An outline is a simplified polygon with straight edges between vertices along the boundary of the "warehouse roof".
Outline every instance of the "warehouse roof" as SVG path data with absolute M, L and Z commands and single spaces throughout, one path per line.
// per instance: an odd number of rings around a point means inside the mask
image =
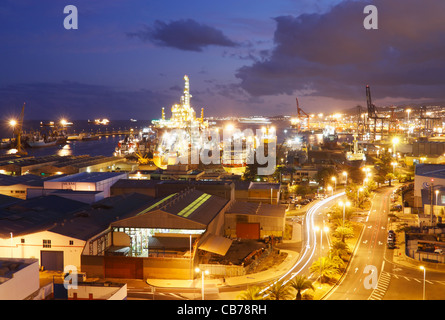
M 415 166 L 415 174 L 417 175 L 430 177 L 435 178 L 445 178 L 445 165 L 439 164 L 419 164 Z
M 277 205 L 267 204 L 259 202 L 254 202 L 236 201 L 226 212 L 226 214 L 242 214 L 253 215 L 268 216 L 283 217 L 285 214 L 285 205 Z
M 52 195 L 44 197 L 39 197 L 14 203 L 0 208 L 0 238 L 9 238 L 11 232 L 15 236 L 23 235 L 46 230 L 58 223 L 73 216 L 73 214 L 87 207 L 85 203 L 56 196 Z
M 52 179 L 52 181 L 61 182 L 97 182 L 101 181 L 118 176 L 122 176 L 127 174 L 126 173 L 118 172 L 80 172 L 82 173 L 71 174 L 73 175 L 68 175 L 58 178 Z
M 130 193 L 106 198 L 93 204 L 89 207 L 76 213 L 71 219 L 48 230 L 49 231 L 78 239 L 85 240 L 85 241 L 107 229 L 111 223 L 119 219 L 126 218 L 136 215 L 143 208 L 147 206 L 147 203 L 153 202 L 154 198 L 149 196 L 137 193 Z
M 200 229 L 205 228 L 212 221 L 230 200 L 216 196 L 211 195 L 197 190 L 187 190 L 182 192 L 174 193 L 163 198 L 157 199 L 134 217 L 113 223 L 114 226 L 138 227 L 153 228 L 189 229 Z

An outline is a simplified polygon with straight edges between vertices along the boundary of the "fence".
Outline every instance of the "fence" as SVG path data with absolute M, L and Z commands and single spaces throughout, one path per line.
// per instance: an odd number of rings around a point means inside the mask
M 199 268 L 202 270 L 208 270 L 210 275 L 217 276 L 229 277 L 242 276 L 246 274 L 246 270 L 243 266 L 231 265 L 206 264 L 199 264 Z

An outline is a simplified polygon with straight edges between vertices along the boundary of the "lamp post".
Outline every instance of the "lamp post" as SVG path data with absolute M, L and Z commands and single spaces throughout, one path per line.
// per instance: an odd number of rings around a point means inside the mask
M 334 183 L 334 191 L 336 191 L 336 178 L 334 175 L 331 179 Z
M 426 268 L 424 266 L 420 266 L 420 269 L 423 270 L 424 275 L 423 286 L 423 300 L 425 300 L 425 290 L 426 274 Z
M 345 187 L 347 184 L 348 173 L 345 171 L 343 173 L 343 174 L 345 177 Z
M 396 137 L 392 139 L 393 147 L 393 156 L 396 157 L 396 144 L 400 143 L 399 142 L 399 139 Z
M 204 275 L 207 274 L 205 275 L 209 274 L 209 271 L 207 270 L 200 270 L 198 267 L 194 270 L 198 273 L 201 272 L 202 276 L 202 300 L 206 300 L 204 298 Z
M 350 202 L 347 201 L 347 202 L 340 201 L 339 204 L 341 206 L 343 206 L 343 217 L 342 226 L 344 226 L 345 216 L 345 210 L 346 206 L 350 206 Z

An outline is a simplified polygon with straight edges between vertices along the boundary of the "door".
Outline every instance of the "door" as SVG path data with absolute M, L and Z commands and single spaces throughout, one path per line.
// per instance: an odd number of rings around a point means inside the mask
M 260 224 L 258 223 L 237 223 L 236 228 L 236 233 L 237 237 L 244 239 L 260 239 Z
M 41 266 L 44 267 L 44 270 L 60 271 L 64 271 L 64 266 L 63 251 L 47 251 L 41 250 Z

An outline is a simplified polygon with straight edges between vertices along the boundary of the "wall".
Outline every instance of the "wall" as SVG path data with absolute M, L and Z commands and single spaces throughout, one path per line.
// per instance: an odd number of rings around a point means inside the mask
M 44 231 L 17 237 L 13 237 L 11 247 L 11 238 L 4 239 L 0 239 L 0 257 L 27 258 L 37 259 L 40 266 L 40 254 L 41 250 L 48 251 L 64 251 L 64 265 L 75 265 L 79 270 L 81 265 L 80 260 L 81 253 L 85 244 L 85 241 L 68 237 L 47 231 Z M 47 240 L 51 240 L 51 248 L 43 248 L 43 239 Z M 74 242 L 70 246 L 70 240 Z M 24 243 L 22 243 L 22 239 L 24 239 Z
M 39 282 L 39 268 L 38 261 L 24 261 L 30 264 L 22 269 L 15 272 L 12 278 L 0 284 L 0 300 L 22 300 L 26 298 L 38 290 L 40 285 Z M 21 259 L 11 259 L 11 260 L 20 262 Z

